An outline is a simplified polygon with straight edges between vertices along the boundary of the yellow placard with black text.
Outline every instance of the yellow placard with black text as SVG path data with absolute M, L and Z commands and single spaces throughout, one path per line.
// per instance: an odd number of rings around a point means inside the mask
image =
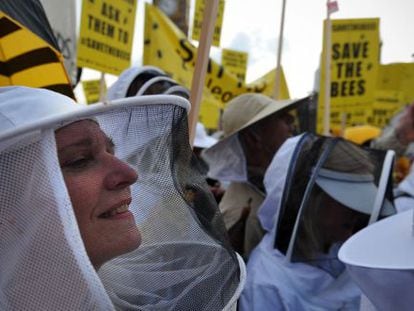
M 100 96 L 100 92 L 101 82 L 98 78 L 97 80 L 84 80 L 82 81 L 82 85 L 87 104 L 91 104 L 99 102 Z M 103 88 L 104 88 L 103 92 L 105 95 L 106 91 L 106 84 L 103 84 Z
M 317 130 L 320 134 L 322 130 L 324 111 L 325 88 L 330 87 L 330 93 L 331 125 L 336 125 L 340 124 L 344 115 L 346 115 L 346 125 L 351 125 L 362 124 L 366 123 L 367 118 L 366 111 L 374 101 L 377 75 L 379 64 L 379 18 L 369 18 L 367 19 L 345 19 L 331 20 L 332 25 L 331 36 L 331 46 L 329 47 L 331 54 L 330 86 L 325 86 L 325 66 L 326 54 L 325 47 L 326 37 L 324 34 L 324 39 L 321 66 L 320 90 L 318 102 L 318 111 Z
M 195 0 L 195 8 L 193 21 L 192 36 L 192 40 L 199 41 L 200 39 L 203 16 L 205 8 L 205 0 Z M 225 0 L 219 0 L 217 16 L 216 16 L 214 29 L 213 36 L 212 45 L 218 47 L 220 46 L 221 31 L 223 22 L 224 9 L 225 5 Z
M 158 9 L 146 2 L 143 64 L 156 66 L 162 69 L 176 81 L 187 88 L 191 88 L 197 51 L 197 50 L 180 30 Z M 212 129 L 217 129 L 219 117 L 227 102 L 238 95 L 249 92 L 261 93 L 268 96 L 272 96 L 273 92 L 275 77 L 275 69 L 271 70 L 266 74 L 253 82 L 247 84 L 240 80 L 233 74 L 229 73 L 226 67 L 218 64 L 210 59 L 208 64 L 199 117 L 207 128 Z M 289 94 L 285 78 L 282 70 L 281 81 L 281 99 L 289 99 Z
M 414 100 L 414 63 L 394 63 L 390 64 L 382 65 L 379 68 L 379 76 L 377 82 L 377 89 L 382 90 L 387 90 L 398 91 L 403 92 L 404 96 L 403 100 L 405 104 L 411 104 Z
M 83 0 L 82 5 L 80 32 L 78 43 L 77 61 L 78 67 L 88 67 L 103 72 L 119 75 L 122 71 L 130 66 L 131 55 L 134 32 L 135 19 L 137 0 Z
M 239 80 L 244 82 L 246 77 L 248 57 L 248 53 L 246 52 L 238 51 L 230 49 L 222 49 L 222 55 L 221 60 L 224 67 L 228 68 L 228 71 L 236 76 Z
M 381 128 L 388 126 L 391 119 L 396 114 L 405 106 L 404 101 L 404 93 L 400 91 L 380 90 L 375 91 L 375 98 L 371 108 L 369 112 L 367 123 Z

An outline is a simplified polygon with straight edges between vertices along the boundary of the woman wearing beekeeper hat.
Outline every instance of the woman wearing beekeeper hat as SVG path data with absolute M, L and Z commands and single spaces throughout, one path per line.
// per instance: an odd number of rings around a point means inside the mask
M 187 115 L 189 102 L 177 96 L 151 96 L 127 99 L 84 107 L 66 97 L 50 91 L 20 87 L 7 87 L 0 90 L 0 310 L 220 310 L 234 307 L 243 282 L 243 266 L 225 238 L 223 224 L 213 199 L 203 179 L 191 166 L 191 149 L 188 143 Z M 189 184 L 197 191 L 198 200 L 187 201 L 186 190 Z
M 310 134 L 305 134 L 288 139 L 276 154 L 265 176 L 266 198 L 259 210 L 259 218 L 263 227 L 267 232 L 260 244 L 252 253 L 248 263 L 246 285 L 241 298 L 241 310 L 359 310 L 360 291 L 347 274 L 342 263 L 337 259 L 337 253 L 343 242 L 356 232 L 379 218 L 395 213 L 391 196 L 390 176 L 392 169 L 393 151 L 385 152 L 361 148 L 350 142 L 340 139 L 321 137 Z

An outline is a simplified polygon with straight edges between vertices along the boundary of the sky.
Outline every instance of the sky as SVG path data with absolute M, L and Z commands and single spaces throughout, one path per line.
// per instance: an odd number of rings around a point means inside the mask
M 277 50 L 282 7 L 282 0 L 226 0 L 221 43 L 222 47 L 242 50 L 249 53 L 247 80 L 253 80 L 276 66 Z M 290 92 L 293 98 L 305 96 L 314 89 L 315 72 L 318 68 L 322 44 L 323 21 L 326 17 L 326 0 L 286 0 L 285 19 L 283 41 L 282 64 Z M 414 19 L 412 15 L 414 11 L 414 0 L 338 0 L 339 11 L 332 14 L 331 19 L 380 17 L 380 38 L 383 43 L 381 54 L 381 63 L 386 64 L 396 62 L 413 62 L 414 46 Z
M 282 7 L 282 0 L 225 0 L 225 5 L 220 47 L 248 52 L 249 56 L 247 74 L 247 82 L 251 82 L 276 67 L 278 41 Z M 323 21 L 326 17 L 326 0 L 286 0 L 285 18 L 283 40 L 282 63 L 291 97 L 298 98 L 306 96 L 314 89 L 315 73 L 318 67 L 322 44 Z M 381 54 L 381 64 L 385 64 L 397 62 L 410 62 L 414 60 L 414 19 L 412 15 L 414 11 L 414 0 L 338 0 L 339 11 L 331 15 L 332 19 L 380 17 L 380 38 L 383 44 Z M 132 64 L 141 66 L 142 52 L 142 42 L 144 2 L 153 2 L 149 0 L 138 0 L 138 8 L 135 32 Z M 219 63 L 221 56 L 220 49 L 213 47 L 210 56 Z M 190 0 L 190 28 L 192 19 L 192 9 L 196 0 Z M 95 73 L 86 72 L 83 78 L 99 77 Z M 110 85 L 117 78 L 108 76 L 106 84 Z

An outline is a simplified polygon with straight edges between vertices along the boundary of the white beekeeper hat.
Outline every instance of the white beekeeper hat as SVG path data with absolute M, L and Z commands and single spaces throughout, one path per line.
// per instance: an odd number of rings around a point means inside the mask
M 384 219 L 364 229 L 357 233 L 344 243 L 339 252 L 339 259 L 345 263 L 349 272 L 354 280 L 374 306 L 379 310 L 412 310 L 414 303 L 414 296 L 411 291 L 414 285 L 414 247 L 413 224 L 413 211 L 411 210 Z
M 367 214 L 371 213 L 372 206 L 374 206 L 375 199 L 378 188 L 374 183 L 374 176 L 370 174 L 356 174 L 340 172 L 322 168 L 318 172 L 317 177 L 315 181 L 318 186 L 330 196 L 340 203 L 356 211 Z M 395 209 L 391 203 L 385 198 L 383 209 L 381 211 L 381 216 L 388 216 L 395 213 Z M 358 188 L 358 192 L 354 190 Z
M 154 77 L 159 76 L 165 75 L 164 71 L 154 66 L 133 66 L 122 72 L 116 81 L 111 86 L 108 90 L 106 98 L 108 100 L 112 100 L 116 99 L 125 98 L 128 90 L 132 82 L 141 75 L 147 74 L 148 75 L 147 79 L 150 79 Z M 142 81 L 144 84 L 147 80 Z
M 67 97 L 47 90 L 19 87 L 0 88 L 0 277 L 0 310 L 194 310 L 228 310 L 236 304 L 244 283 L 245 269 L 242 259 L 231 249 L 217 205 L 197 167 L 193 166 L 192 150 L 189 144 L 187 115 L 191 104 L 186 99 L 170 95 L 137 96 L 83 107 Z M 138 173 L 138 180 L 130 185 L 132 200 L 128 208 L 133 214 L 142 237 L 142 244 L 136 249 L 106 262 L 97 272 L 89 259 L 74 212 L 74 208 L 59 161 L 55 133 L 55 129 L 73 122 L 71 128 L 82 127 L 84 119 L 98 121 L 100 128 L 115 146 L 114 155 Z M 190 198 L 185 195 L 189 184 L 196 195 Z M 86 181 L 78 186 L 84 190 L 90 184 Z

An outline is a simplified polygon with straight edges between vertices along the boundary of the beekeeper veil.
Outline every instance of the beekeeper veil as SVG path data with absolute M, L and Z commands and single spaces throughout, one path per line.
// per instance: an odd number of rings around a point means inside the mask
M 0 309 L 23 310 L 27 309 L 44 310 L 213 310 L 229 309 L 234 306 L 241 289 L 244 277 L 243 264 L 229 246 L 221 218 L 203 177 L 197 173 L 198 164 L 193 158 L 188 141 L 187 114 L 189 107 L 187 100 L 174 96 L 151 96 L 130 98 L 104 104 L 82 107 L 63 96 L 49 91 L 18 87 L 9 87 L 0 90 L 0 114 L 2 130 L 0 136 L 0 276 Z M 129 206 L 142 237 L 141 245 L 133 251 L 108 261 L 96 272 L 87 254 L 60 166 L 56 147 L 55 130 L 68 125 L 75 127 L 86 119 L 96 122 L 115 146 L 115 156 L 137 172 L 139 178 L 131 187 L 132 201 Z M 103 239 L 97 238 L 94 244 L 99 245 Z M 80 189 L 88 187 L 87 183 L 79 185 Z
M 273 247 L 283 253 L 289 262 L 303 262 L 317 267 L 336 277 L 343 273 L 344 265 L 337 260 L 337 253 L 343 242 L 353 234 L 378 219 L 394 214 L 395 210 L 392 204 L 392 185 L 391 178 L 393 158 L 393 151 L 388 152 L 362 148 L 342 139 L 321 137 L 310 134 L 305 134 L 299 137 L 289 140 L 282 146 L 275 158 L 279 156 L 278 161 L 274 160 L 265 176 L 265 184 L 268 195 L 259 212 L 259 217 L 264 228 L 273 234 Z M 285 159 L 281 162 L 280 155 L 286 155 Z M 286 175 L 286 179 L 279 178 Z

